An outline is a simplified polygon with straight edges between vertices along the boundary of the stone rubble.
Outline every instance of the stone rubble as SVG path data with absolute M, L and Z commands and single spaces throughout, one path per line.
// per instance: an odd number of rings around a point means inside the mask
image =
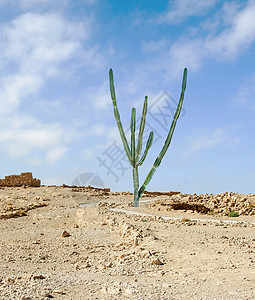
M 255 215 L 255 194 L 242 194 L 230 192 L 231 193 L 225 192 L 226 193 L 215 194 L 217 195 L 209 194 L 203 194 L 199 195 L 195 194 L 191 195 L 178 193 L 180 194 L 176 195 L 169 200 L 158 200 L 150 206 L 162 211 L 170 211 L 171 209 L 176 210 L 181 210 L 209 214 L 217 214 L 221 216 L 228 216 L 232 212 L 236 212 L 240 215 L 247 215 L 251 216 Z
M 34 187 L 40 187 L 41 183 L 42 182 L 38 179 L 34 178 L 33 177 L 31 172 L 25 172 L 18 175 L 13 175 L 5 176 L 5 178 L 4 179 L 0 179 L 0 187 L 19 187 L 23 186 Z
M 215 218 L 215 223 L 210 221 L 191 221 L 184 212 L 164 210 L 169 206 L 158 203 L 152 207 L 148 203 L 148 210 L 157 211 L 158 216 L 129 215 L 125 213 L 111 211 L 110 208 L 121 207 L 132 209 L 128 204 L 132 199 L 132 195 L 106 195 L 104 201 L 93 191 L 74 191 L 70 189 L 58 187 L 42 187 L 38 189 L 8 188 L 0 189 L 0 206 L 2 214 L 8 207 L 21 208 L 28 207 L 32 203 L 46 202 L 47 206 L 27 211 L 27 216 L 20 218 L 0 220 L 1 239 L 0 254 L 0 299 L 69 299 L 77 300 L 82 299 L 235 299 L 243 300 L 254 298 L 254 266 L 255 242 L 253 217 L 245 214 L 239 217 L 241 222 L 230 224 L 221 223 L 213 214 L 210 218 Z M 161 212 L 179 213 L 180 220 L 165 220 L 160 216 Z M 79 208 L 78 203 L 89 203 L 94 197 L 98 205 Z M 172 199 L 181 201 L 191 195 L 173 194 Z M 252 205 L 253 196 L 246 195 Z M 61 236 L 66 230 L 69 236 L 65 238 Z M 141 205 L 136 211 L 141 211 L 146 207 Z M 197 204 L 204 204 L 194 197 Z M 156 208 L 161 208 L 160 214 Z

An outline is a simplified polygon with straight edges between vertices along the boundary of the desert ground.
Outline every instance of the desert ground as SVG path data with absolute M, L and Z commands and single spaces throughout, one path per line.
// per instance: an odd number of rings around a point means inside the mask
M 13 188 L 1 187 L 0 192 L 0 230 L 1 234 L 0 259 L 0 299 L 101 299 L 251 299 L 255 299 L 255 195 L 245 195 L 233 193 L 227 193 L 215 195 L 190 195 L 172 192 L 166 193 L 145 193 L 141 199 L 140 208 L 132 207 L 132 194 L 127 192 L 119 193 L 111 193 L 106 189 L 96 189 L 89 187 L 43 186 L 37 188 L 25 187 Z M 240 215 L 236 217 L 228 217 L 232 213 Z

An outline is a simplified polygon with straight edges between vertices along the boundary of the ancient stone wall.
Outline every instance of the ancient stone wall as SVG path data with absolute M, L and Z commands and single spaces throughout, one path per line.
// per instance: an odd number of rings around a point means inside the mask
M 0 179 L 0 186 L 11 187 L 27 186 L 34 187 L 40 187 L 41 183 L 42 182 L 38 179 L 34 178 L 33 177 L 31 172 L 24 172 L 26 173 L 22 173 L 19 175 L 15 175 L 5 176 L 5 178 L 4 179 Z

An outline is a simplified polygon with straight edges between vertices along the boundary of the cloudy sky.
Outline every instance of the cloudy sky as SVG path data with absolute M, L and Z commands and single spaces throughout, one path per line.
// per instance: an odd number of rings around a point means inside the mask
M 170 148 L 148 187 L 151 191 L 163 191 L 176 190 L 189 193 L 215 193 L 228 191 L 254 193 L 255 169 L 255 0 L 246 1 L 192 0 L 149 1 L 85 0 L 0 0 L 0 179 L 7 175 L 30 171 L 45 184 L 72 184 L 78 178 L 82 184 L 103 184 L 115 191 L 132 190 L 132 173 L 124 154 L 113 113 L 108 78 L 109 68 L 113 68 L 116 87 L 117 99 L 123 125 L 129 139 L 130 114 L 132 107 L 137 107 L 137 119 L 140 115 L 145 94 L 150 98 L 145 139 L 149 131 L 154 130 L 154 142 L 144 163 L 140 168 L 140 179 L 142 183 L 164 143 L 180 93 L 183 68 L 188 68 L 188 79 L 182 114 L 178 122 Z

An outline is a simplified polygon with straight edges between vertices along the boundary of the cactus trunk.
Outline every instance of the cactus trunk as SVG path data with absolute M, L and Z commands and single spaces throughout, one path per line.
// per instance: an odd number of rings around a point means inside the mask
M 138 167 L 136 166 L 137 167 L 133 167 L 133 180 L 134 196 L 134 207 L 138 207 L 139 205 L 139 194 L 138 196 L 139 188 L 139 182 Z

